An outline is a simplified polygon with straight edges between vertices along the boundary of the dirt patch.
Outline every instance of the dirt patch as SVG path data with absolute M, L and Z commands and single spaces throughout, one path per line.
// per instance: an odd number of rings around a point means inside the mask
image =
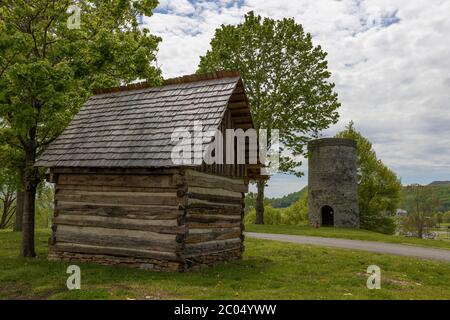
M 114 296 L 124 296 L 124 300 L 168 300 L 179 299 L 178 295 L 174 293 L 163 290 L 153 288 L 149 289 L 142 286 L 124 285 L 116 285 L 107 289 L 108 292 Z
M 381 283 L 385 283 L 399 286 L 403 287 L 412 286 L 421 286 L 422 284 L 414 282 L 410 282 L 405 280 L 400 280 L 392 278 L 387 277 L 383 277 L 383 274 L 381 277 Z M 360 272 L 356 274 L 361 277 L 366 277 L 366 279 L 369 275 L 370 274 Z
M 62 289 L 56 290 L 55 289 L 43 291 L 38 293 L 34 293 L 31 285 L 20 283 L 2 283 L 0 286 L 0 299 L 9 300 L 46 300 L 52 296 L 65 290 Z

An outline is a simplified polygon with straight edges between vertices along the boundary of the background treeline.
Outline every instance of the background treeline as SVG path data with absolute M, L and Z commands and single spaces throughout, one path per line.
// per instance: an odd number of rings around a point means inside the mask
M 424 188 L 429 189 L 432 194 L 440 200 L 440 205 L 437 209 L 438 212 L 445 212 L 450 211 L 450 181 L 436 181 L 424 186 Z M 271 206 L 274 208 L 286 208 L 290 206 L 301 198 L 307 194 L 307 187 L 303 187 L 300 191 L 294 192 L 282 197 L 278 198 L 267 198 L 266 201 Z M 408 186 L 402 186 L 402 192 L 403 196 L 400 201 L 399 206 L 400 209 L 405 209 L 407 206 L 407 197 L 410 192 Z

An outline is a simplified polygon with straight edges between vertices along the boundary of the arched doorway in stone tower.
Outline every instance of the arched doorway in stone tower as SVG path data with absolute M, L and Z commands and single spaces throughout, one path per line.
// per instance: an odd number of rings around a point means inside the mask
M 322 207 L 321 212 L 322 222 L 322 226 L 334 226 L 334 212 L 333 208 L 327 205 L 326 205 Z

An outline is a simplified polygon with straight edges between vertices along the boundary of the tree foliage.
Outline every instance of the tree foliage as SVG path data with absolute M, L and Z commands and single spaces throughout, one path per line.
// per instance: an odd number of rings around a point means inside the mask
M 396 226 L 393 218 L 399 205 L 401 194 L 401 184 L 395 173 L 392 171 L 378 159 L 370 141 L 355 130 L 353 121 L 343 131 L 335 135 L 340 138 L 346 138 L 355 140 L 357 144 L 358 184 L 358 196 L 360 219 L 362 228 L 374 231 L 386 233 L 394 233 Z
M 327 67 L 326 54 L 320 46 L 314 46 L 311 35 L 305 32 L 301 24 L 296 23 L 294 19 L 276 20 L 259 16 L 250 11 L 240 25 L 223 25 L 217 29 L 211 43 L 211 48 L 200 59 L 198 73 L 222 70 L 239 70 L 244 81 L 254 121 L 256 127 L 266 129 L 269 137 L 274 129 L 279 129 L 281 147 L 294 156 L 280 156 L 280 171 L 302 175 L 298 169 L 301 163 L 295 156 L 303 155 L 306 151 L 306 143 L 310 138 L 337 121 L 338 117 L 337 109 L 340 105 Z M 264 194 L 259 192 L 257 204 L 262 209 Z M 264 190 L 264 183 L 258 183 L 258 190 Z
M 408 232 L 421 238 L 425 235 L 426 229 L 431 227 L 435 224 L 434 217 L 435 213 L 441 205 L 440 199 L 434 194 L 432 188 L 431 188 L 417 184 L 406 186 L 405 191 L 405 198 L 406 210 L 408 211 L 408 215 L 401 218 L 401 226 L 404 232 Z
M 308 191 L 307 187 L 305 187 L 298 191 L 290 193 L 289 194 L 279 198 L 269 198 L 268 201 L 272 207 L 277 208 L 286 208 L 290 206 L 294 203 L 296 202 L 307 195 Z
M 308 198 L 306 194 L 299 199 L 288 207 L 286 208 L 275 208 L 271 206 L 267 201 L 265 204 L 265 223 L 271 225 L 303 225 L 307 222 L 308 216 Z M 245 219 L 245 223 L 254 223 L 256 218 L 256 213 L 255 208 L 251 208 L 246 214 Z
M 15 172 L 10 170 L 12 169 L 7 166 L 1 166 L 0 169 L 0 229 L 3 229 L 11 227 L 13 222 L 13 218 L 15 213 L 16 199 L 17 181 Z
M 121 0 L 97 1 L 76 1 L 76 5 L 80 8 L 80 29 L 69 29 L 68 19 L 74 14 L 66 12 L 75 1 L 64 0 L 59 1 L 45 0 L 27 1 L 0 1 L 0 115 L 3 125 L 1 133 L 2 140 L 12 149 L 22 154 L 21 160 L 24 171 L 24 207 L 22 256 L 34 256 L 34 202 L 37 186 L 42 179 L 42 172 L 34 167 L 36 159 L 45 149 L 62 131 L 90 94 L 92 88 L 114 86 L 127 83 L 139 78 L 157 84 L 160 80 L 160 71 L 153 64 L 160 39 L 150 34 L 148 30 L 140 30 L 137 20 L 137 14 L 144 14 L 149 16 L 157 4 L 156 0 L 125 1 Z

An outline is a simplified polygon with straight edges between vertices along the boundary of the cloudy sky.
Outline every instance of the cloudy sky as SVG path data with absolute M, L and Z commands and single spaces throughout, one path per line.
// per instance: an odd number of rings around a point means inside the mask
M 350 120 L 354 121 L 357 129 L 372 141 L 378 156 L 399 175 L 403 184 L 416 183 L 428 183 L 434 180 L 450 180 L 450 43 L 448 35 L 450 31 L 450 0 L 340 0 L 294 0 L 290 1 L 270 0 L 218 0 L 214 1 L 160 0 L 160 4 L 152 17 L 145 18 L 144 22 L 152 31 L 163 39 L 158 57 L 158 64 L 166 77 L 195 73 L 199 60 L 199 56 L 205 53 L 216 28 L 223 24 L 237 24 L 241 22 L 245 13 L 252 10 L 261 15 L 275 18 L 292 17 L 313 35 L 314 42 L 321 45 L 328 53 L 329 66 L 342 104 L 340 122 L 324 133 L 330 136 L 344 127 Z M 267 191 L 267 196 L 280 196 L 297 190 L 306 184 L 306 178 L 297 178 L 285 175 L 277 175 L 272 178 Z

